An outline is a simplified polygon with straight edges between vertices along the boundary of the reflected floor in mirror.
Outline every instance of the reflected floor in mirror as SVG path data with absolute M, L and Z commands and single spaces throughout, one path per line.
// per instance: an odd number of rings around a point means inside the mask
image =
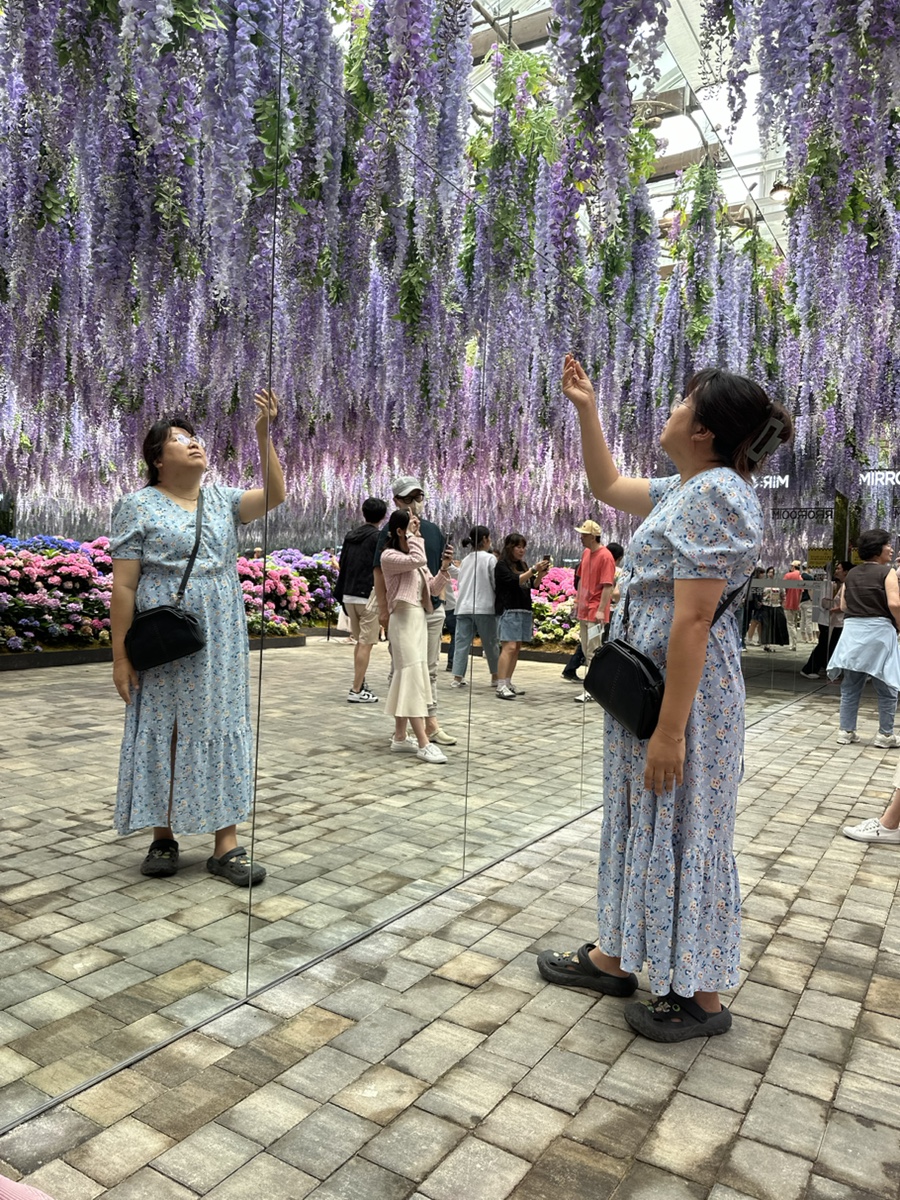
M 150 832 L 118 838 L 111 826 L 123 715 L 105 664 L 7 673 L 0 694 L 0 727 L 16 732 L 1 748 L 5 862 L 0 888 L 0 970 L 3 980 L 0 1021 L 0 1124 L 214 1013 L 245 993 L 246 985 L 257 987 L 379 923 L 575 816 L 597 802 L 601 723 L 596 707 L 572 703 L 580 689 L 561 679 L 559 664 L 521 663 L 515 681 L 527 694 L 511 703 L 496 699 L 483 661 L 476 658 L 469 688 L 451 689 L 442 659 L 439 687 L 442 725 L 458 739 L 441 767 L 389 752 L 392 721 L 385 714 L 387 647 L 375 647 L 368 679 L 382 701 L 366 707 L 347 703 L 353 648 L 342 641 L 314 639 L 303 649 L 270 649 L 265 655 L 255 856 L 270 873 L 253 895 L 248 949 L 248 894 L 206 873 L 210 837 L 182 836 L 178 876 L 154 881 L 138 874 Z M 591 766 L 582 796 L 582 759 Z M 238 832 L 249 847 L 250 824 Z

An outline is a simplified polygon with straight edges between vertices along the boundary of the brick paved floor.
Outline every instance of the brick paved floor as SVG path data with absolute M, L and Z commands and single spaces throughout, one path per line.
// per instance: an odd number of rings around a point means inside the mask
M 775 667 L 751 653 L 747 772 L 740 799 L 738 858 L 745 897 L 742 983 L 730 999 L 736 1024 L 726 1037 L 666 1048 L 631 1037 L 617 1000 L 544 986 L 533 966 L 538 949 L 591 939 L 598 816 L 592 812 L 380 931 L 1 1138 L 0 1170 L 44 1187 L 59 1200 L 244 1196 L 249 1188 L 271 1197 L 461 1200 L 560 1197 L 858 1200 L 897 1197 L 900 1168 L 900 910 L 896 897 L 898 850 L 853 844 L 838 834 L 845 820 L 875 814 L 888 796 L 896 752 L 873 749 L 874 709 L 866 702 L 859 745 L 835 747 L 836 689 L 796 680 L 784 659 Z M 119 842 L 106 832 L 119 714 L 107 708 L 105 673 L 30 672 L 11 701 L 6 676 L 0 696 L 23 732 L 4 748 L 4 766 L 31 734 L 13 805 L 5 804 L 7 843 L 26 838 L 33 874 L 9 883 L 3 946 L 2 1099 L 11 1115 L 204 1014 L 203 1004 L 238 993 L 245 913 L 223 908 L 236 896 L 202 875 L 203 839 L 189 839 L 195 865 L 148 897 L 133 873 L 144 839 Z M 342 701 L 341 648 L 323 647 L 302 660 L 318 672 L 320 708 L 304 710 L 291 688 L 299 660 L 283 650 L 267 661 L 259 846 L 273 877 L 254 897 L 251 979 L 270 977 L 345 932 L 367 904 L 370 922 L 415 900 L 413 877 L 396 869 L 410 860 L 431 863 L 430 888 L 462 868 L 462 837 L 450 834 L 466 771 L 464 756 L 441 770 L 387 756 L 384 715 Z M 557 782 L 560 761 L 574 768 L 597 732 L 596 713 L 572 704 L 555 667 L 523 667 L 526 700 L 503 706 L 481 685 L 448 695 L 445 725 L 458 733 L 471 704 L 469 809 L 482 823 L 465 848 L 468 868 L 584 809 L 580 778 Z M 151 955 L 188 938 L 178 963 Z M 447 835 L 431 847 L 417 838 L 437 826 Z M 381 770 L 392 786 L 362 791 Z M 326 870 L 289 875 L 310 861 Z M 295 833 L 298 859 L 286 860 Z

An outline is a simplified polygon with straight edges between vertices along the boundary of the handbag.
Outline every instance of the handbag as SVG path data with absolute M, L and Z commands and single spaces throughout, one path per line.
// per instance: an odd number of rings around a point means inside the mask
M 643 741 L 652 735 L 658 723 L 664 692 L 664 679 L 654 661 L 621 637 L 601 646 L 592 657 L 584 681 L 585 689 L 601 707 L 635 737 Z M 747 585 L 742 585 L 719 603 L 710 628 L 714 625 Z M 626 591 L 622 630 L 627 633 L 630 597 Z
M 136 612 L 131 626 L 125 635 L 124 644 L 129 660 L 136 671 L 144 671 L 195 653 L 205 646 L 205 638 L 198 617 L 182 609 L 182 601 L 200 544 L 203 506 L 203 493 L 201 488 L 197 504 L 195 542 L 178 590 L 174 597 L 175 605 L 164 605 Z

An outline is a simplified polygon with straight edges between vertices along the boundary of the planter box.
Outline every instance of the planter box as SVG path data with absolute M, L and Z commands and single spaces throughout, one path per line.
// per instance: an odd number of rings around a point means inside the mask
M 111 647 L 86 647 L 60 650 L 46 650 L 38 653 L 32 652 L 6 653 L 0 654 L 0 672 L 5 671 L 98 663 L 111 663 L 113 658 Z M 306 636 L 276 638 L 270 637 L 265 639 L 264 649 L 279 649 L 301 647 L 306 645 Z M 250 638 L 250 651 L 256 651 L 262 647 L 261 638 Z

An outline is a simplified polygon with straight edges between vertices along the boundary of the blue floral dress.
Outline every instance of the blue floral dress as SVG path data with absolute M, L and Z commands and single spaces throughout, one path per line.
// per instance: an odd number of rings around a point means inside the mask
M 242 591 L 237 573 L 239 508 L 243 490 L 215 485 L 203 488 L 204 506 L 201 542 L 184 600 L 184 607 L 198 617 L 206 635 L 206 646 L 197 653 L 140 673 L 140 687 L 127 707 L 119 773 L 115 825 L 120 834 L 152 826 L 167 826 L 172 732 L 177 729 L 172 816 L 172 829 L 179 833 L 209 833 L 247 819 L 251 804 L 253 740 L 250 710 L 248 637 Z M 195 540 L 196 517 L 152 486 L 123 497 L 114 510 L 110 553 L 112 558 L 141 560 L 141 573 L 136 596 L 138 610 L 172 603 Z
M 647 742 L 636 739 L 608 715 L 605 720 L 604 801 L 598 891 L 599 948 L 620 959 L 624 970 L 638 971 L 646 962 L 652 993 L 716 991 L 737 985 L 740 942 L 740 891 L 732 845 L 737 795 L 742 769 L 745 691 L 741 669 L 740 631 L 733 607 L 711 629 L 705 667 L 686 729 L 684 784 L 659 797 L 642 786 Z M 638 529 L 625 555 L 621 585 L 630 595 L 628 631 L 622 629 L 624 603 L 618 606 L 610 636 L 624 636 L 664 669 L 674 610 L 674 579 L 724 579 L 726 596 L 743 583 L 757 564 L 763 531 L 762 513 L 753 486 L 729 468 L 713 468 L 682 484 L 678 476 L 649 481 L 653 509 Z

